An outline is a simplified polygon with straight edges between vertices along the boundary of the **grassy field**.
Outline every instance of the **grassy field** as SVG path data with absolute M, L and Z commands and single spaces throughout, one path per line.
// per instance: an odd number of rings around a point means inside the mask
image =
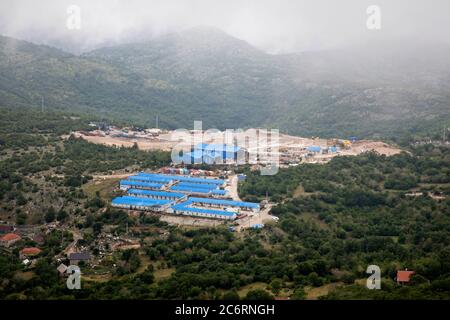
M 99 191 L 101 199 L 110 200 L 114 197 L 113 191 L 118 187 L 120 179 L 118 178 L 111 178 L 113 179 L 108 179 L 96 181 L 95 180 L 91 181 L 83 186 L 83 192 L 90 198 L 96 197 L 95 196 L 97 191 L 98 193 Z
M 155 281 L 159 281 L 169 277 L 175 272 L 175 268 L 165 268 L 163 269 L 159 269 L 154 271 L 154 273 Z
M 314 288 L 310 287 L 305 287 L 305 291 L 307 295 L 307 299 L 310 300 L 317 300 L 319 297 L 327 295 L 330 291 L 334 290 L 337 286 L 341 286 L 344 284 L 341 282 L 335 282 L 337 283 L 332 283 L 328 284 L 318 287 Z
M 238 295 L 239 293 L 240 298 L 244 298 L 250 290 L 260 289 L 270 292 L 270 291 L 266 289 L 268 285 L 266 283 L 262 282 L 257 282 L 241 287 L 238 291 Z
M 33 278 L 35 274 L 31 271 L 27 271 L 23 272 L 18 272 L 13 276 L 17 279 L 19 279 L 23 281 L 27 281 Z
M 329 229 L 329 225 L 323 221 L 319 219 L 317 215 L 312 214 L 309 212 L 302 212 L 301 214 L 302 220 L 303 218 L 306 222 L 307 221 L 314 223 L 320 227 L 322 229 Z

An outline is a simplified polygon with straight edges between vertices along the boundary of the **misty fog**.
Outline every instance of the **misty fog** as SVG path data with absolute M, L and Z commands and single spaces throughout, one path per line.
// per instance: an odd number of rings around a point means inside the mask
M 284 53 L 335 49 L 358 44 L 373 46 L 373 42 L 382 39 L 413 39 L 419 43 L 423 41 L 450 44 L 450 22 L 448 18 L 450 11 L 450 2 L 445 0 L 343 0 L 339 1 L 325 0 L 308 1 L 302 0 L 231 0 L 227 1 L 209 0 L 114 0 L 45 0 L 41 1 L 25 0 L 1 0 L 0 5 L 0 34 L 38 43 L 51 45 L 76 53 L 82 53 L 103 46 L 131 42 L 144 41 L 159 35 L 174 32 L 201 25 L 216 27 L 269 53 Z M 367 15 L 366 10 L 369 5 L 378 5 L 381 10 L 381 30 L 368 30 L 366 26 Z M 66 26 L 68 5 L 77 5 L 81 10 L 81 30 L 69 30 Z

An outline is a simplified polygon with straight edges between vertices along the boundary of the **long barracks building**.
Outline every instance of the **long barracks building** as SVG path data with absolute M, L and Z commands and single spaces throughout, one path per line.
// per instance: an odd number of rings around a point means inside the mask
M 127 191 L 127 195 L 113 199 L 112 206 L 119 208 L 132 210 L 153 211 L 170 213 L 178 215 L 182 215 L 217 219 L 232 220 L 236 219 L 241 210 L 251 212 L 257 212 L 261 209 L 258 203 L 247 202 L 228 200 L 222 198 L 227 196 L 227 191 L 222 188 L 226 185 L 226 180 L 160 174 L 154 173 L 141 173 L 131 176 L 124 180 L 120 180 L 120 189 Z

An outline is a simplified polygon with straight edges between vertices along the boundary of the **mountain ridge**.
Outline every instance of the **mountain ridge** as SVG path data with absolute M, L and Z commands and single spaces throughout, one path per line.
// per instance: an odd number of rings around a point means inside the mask
M 413 133 L 427 127 L 439 126 L 447 121 L 450 108 L 450 72 L 444 68 L 450 65 L 445 49 L 440 49 L 428 57 L 393 48 L 389 54 L 372 49 L 298 53 L 294 54 L 268 54 L 219 30 L 199 28 L 152 39 L 144 42 L 100 48 L 78 56 L 51 47 L 0 36 L 0 102 L 7 105 L 28 106 L 40 106 L 42 95 L 48 108 L 86 112 L 108 119 L 120 119 L 145 125 L 151 125 L 158 114 L 161 125 L 170 128 L 191 127 L 194 120 L 204 120 L 204 127 L 229 128 L 257 126 L 277 127 L 291 133 L 307 135 L 356 135 L 367 136 L 405 133 Z M 432 51 L 424 47 L 421 54 Z

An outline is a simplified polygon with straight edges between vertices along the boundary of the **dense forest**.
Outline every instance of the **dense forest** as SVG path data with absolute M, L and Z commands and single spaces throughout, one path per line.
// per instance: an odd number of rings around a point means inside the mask
M 336 157 L 327 165 L 304 165 L 280 171 L 276 177 L 266 177 L 250 172 L 246 181 L 241 187 L 241 195 L 248 200 L 263 199 L 267 191 L 271 199 L 280 203 L 271 212 L 280 217 L 280 228 L 293 243 L 299 243 L 297 266 L 307 277 L 317 272 L 316 258 L 323 263 L 323 273 L 318 273 L 321 283 L 336 270 L 344 271 L 341 278 L 347 284 L 363 276 L 366 267 L 371 264 L 380 265 L 384 278 L 382 291 L 371 291 L 359 286 L 346 286 L 329 295 L 329 299 L 350 298 L 404 299 L 411 298 L 448 298 L 450 286 L 450 242 L 448 237 L 450 228 L 450 153 L 448 147 L 424 146 L 411 148 L 410 152 L 390 157 L 369 153 L 356 157 Z M 399 287 L 393 282 L 397 271 L 405 268 L 416 271 L 412 286 Z
M 263 200 L 267 193 L 271 202 L 278 203 L 271 211 L 281 220 L 266 224 L 264 229 L 233 233 L 225 227 L 209 228 L 179 228 L 162 221 L 156 216 L 129 216 L 126 212 L 109 207 L 108 194 L 102 190 L 90 191 L 92 175 L 109 173 L 115 170 L 133 170 L 152 169 L 169 164 L 170 154 L 162 152 L 146 152 L 133 148 L 117 148 L 95 145 L 72 137 L 60 138 L 76 129 L 87 129 L 87 119 L 57 113 L 3 109 L 0 124 L 0 218 L 20 226 L 45 226 L 56 221 L 59 227 L 46 233 L 40 247 L 43 251 L 33 268 L 23 266 L 17 252 L 21 247 L 38 245 L 33 239 L 23 239 L 14 250 L 0 249 L 0 299 L 172 299 L 181 298 L 204 299 L 264 299 L 283 298 L 298 299 L 313 298 L 314 288 L 334 288 L 319 296 L 323 299 L 450 299 L 450 153 L 448 147 L 431 145 L 409 146 L 407 152 L 389 158 L 371 152 L 354 157 L 337 157 L 327 164 L 305 164 L 281 170 L 274 176 L 262 176 L 248 168 L 239 169 L 248 176 L 239 186 L 241 198 L 251 201 Z M 139 240 L 141 248 L 117 251 L 93 268 L 82 266 L 85 274 L 81 290 L 70 291 L 56 271 L 58 263 L 55 259 L 75 237 L 75 232 L 82 235 L 82 244 L 96 256 L 100 256 L 99 246 L 106 232 L 120 237 L 126 234 Z M 382 273 L 382 290 L 365 289 L 366 269 L 371 263 L 380 266 Z M 410 284 L 401 286 L 395 283 L 396 271 L 406 268 L 416 271 Z M 108 278 L 95 282 L 97 272 L 108 270 Z

